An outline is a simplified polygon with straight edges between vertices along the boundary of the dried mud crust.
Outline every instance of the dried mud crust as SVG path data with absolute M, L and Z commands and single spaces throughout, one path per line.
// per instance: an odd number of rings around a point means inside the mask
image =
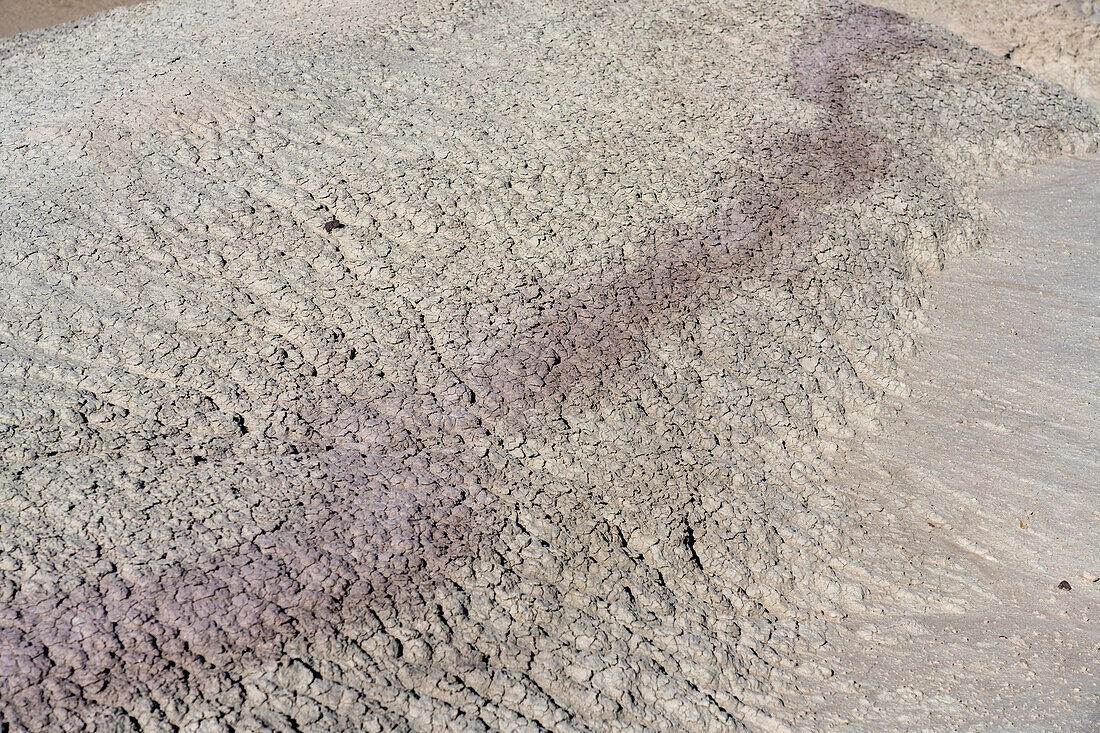
M 951 0 L 883 0 L 874 3 L 942 26 L 995 55 L 1000 56 L 1040 77 L 1071 90 L 1096 105 L 1100 105 L 1100 5 L 1094 0 L 997 0 L 979 3 L 955 2 Z
M 968 186 L 978 175 L 1037 156 L 1096 148 L 1097 120 L 1080 101 L 891 12 L 853 4 L 566 3 L 390 4 L 245 4 L 206 2 L 144 5 L 23 47 L 0 61 L 0 164 L 5 170 L 0 217 L 0 717 L 13 728 L 593 729 L 721 730 L 791 723 L 783 702 L 814 689 L 821 668 L 798 662 L 865 593 L 848 575 L 867 517 L 835 499 L 824 479 L 839 438 L 872 415 L 919 316 L 923 276 L 982 232 Z

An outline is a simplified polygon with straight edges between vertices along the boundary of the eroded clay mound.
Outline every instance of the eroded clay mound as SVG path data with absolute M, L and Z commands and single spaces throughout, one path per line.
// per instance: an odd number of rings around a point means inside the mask
M 1096 146 L 1096 121 L 1081 103 L 945 36 L 930 38 L 899 15 L 855 4 L 707 2 L 385 4 L 200 1 L 119 10 L 69 34 L 26 41 L 0 62 L 0 422 L 0 716 L 14 727 L 362 729 L 716 729 L 790 721 L 782 702 L 813 690 L 818 668 L 797 661 L 864 592 L 844 571 L 866 519 L 833 499 L 817 479 L 854 419 L 869 415 L 917 316 L 922 273 L 977 236 L 966 183 L 981 171 L 1041 154 Z
M 1039 76 L 1071 90 L 1096 105 L 1100 103 L 1100 4 L 1093 0 L 998 0 L 976 3 L 951 0 L 881 0 L 877 4 L 941 25 L 995 55 L 1000 56 Z

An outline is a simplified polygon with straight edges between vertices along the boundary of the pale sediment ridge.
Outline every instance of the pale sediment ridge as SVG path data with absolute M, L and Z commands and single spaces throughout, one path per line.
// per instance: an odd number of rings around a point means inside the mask
M 994 208 L 990 234 L 980 250 L 966 254 L 931 278 L 926 321 L 917 340 L 917 351 L 898 360 L 903 389 L 885 398 L 881 430 L 851 443 L 836 482 L 851 491 L 850 504 L 877 517 L 860 561 L 847 572 L 864 580 L 869 612 L 850 614 L 816 658 L 836 673 L 808 705 L 820 726 L 835 728 L 1092 730 L 1100 723 L 1100 680 L 1094 667 L 1100 643 L 1100 556 L 1095 539 L 1100 529 L 1100 423 L 1100 299 L 1100 159 L 1061 159 L 1027 175 L 1014 175 L 982 194 Z
M 0 716 L 13 727 L 417 729 L 722 729 L 794 725 L 796 702 L 820 687 L 821 665 L 804 663 L 847 615 L 866 608 L 866 585 L 846 570 L 873 527 L 829 482 L 832 459 L 895 383 L 895 357 L 912 345 L 927 273 L 975 243 L 982 229 L 971 183 L 982 175 L 1046 155 L 1096 149 L 1098 122 L 1086 104 L 948 36 L 889 12 L 849 3 L 460 3 L 320 3 L 154 2 L 96 18 L 69 33 L 32 35 L 0 60 L 0 277 Z

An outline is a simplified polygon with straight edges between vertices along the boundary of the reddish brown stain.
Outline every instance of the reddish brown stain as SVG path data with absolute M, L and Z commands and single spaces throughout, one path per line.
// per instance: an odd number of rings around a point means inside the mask
M 385 406 L 359 404 L 358 441 L 352 446 L 320 452 L 313 461 L 323 475 L 308 486 L 303 506 L 274 531 L 189 563 L 122 577 L 116 571 L 57 596 L 22 597 L 17 607 L 0 613 L 0 713 L 6 719 L 40 727 L 56 725 L 61 711 L 89 705 L 124 705 L 154 688 L 183 693 L 189 683 L 230 684 L 227 674 L 284 657 L 288 642 L 333 640 L 396 615 L 409 618 L 431 611 L 433 594 L 447 584 L 448 569 L 474 559 L 501 522 L 485 488 L 488 471 L 445 448 L 447 427 L 430 427 L 430 422 L 473 429 L 460 408 L 447 415 L 430 396 L 407 395 L 402 403 L 420 406 L 405 419 L 385 415 Z M 272 500 L 258 493 L 244 498 L 261 511 Z M 415 418 L 434 414 L 438 420 L 424 421 Z
M 920 37 L 904 15 L 886 9 L 857 4 L 851 5 L 834 4 L 826 7 L 824 15 L 811 27 L 812 41 L 794 53 L 792 61 L 793 92 L 797 98 L 818 103 L 837 114 L 847 114 L 851 100 L 849 85 L 856 77 L 886 67 L 901 54 L 929 47 L 928 41 Z
M 740 187 L 731 193 L 715 191 L 717 210 L 707 219 L 680 223 L 654 234 L 656 253 L 620 276 L 576 291 L 558 291 L 529 304 L 541 313 L 536 324 L 476 373 L 487 378 L 492 388 L 487 400 L 495 406 L 557 400 L 599 382 L 602 375 L 645 358 L 650 334 L 681 326 L 686 316 L 705 302 L 713 302 L 744 278 L 757 276 L 786 289 L 799 289 L 807 283 L 822 207 L 862 194 L 887 174 L 893 145 L 860 125 L 850 107 L 849 82 L 923 46 L 903 16 L 876 7 L 834 6 L 814 28 L 811 41 L 792 57 L 793 96 L 823 106 L 821 120 L 810 128 L 752 135 L 743 155 L 754 163 L 759 178 L 745 186 L 744 171 L 733 174 Z

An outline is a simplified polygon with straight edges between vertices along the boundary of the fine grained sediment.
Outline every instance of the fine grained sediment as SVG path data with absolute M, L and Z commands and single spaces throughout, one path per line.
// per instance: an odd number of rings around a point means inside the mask
M 15 728 L 593 729 L 721 730 L 792 723 L 784 703 L 814 688 L 821 667 L 798 662 L 865 593 L 851 572 L 867 515 L 838 500 L 823 480 L 839 438 L 870 419 L 919 318 L 923 276 L 982 233 L 969 184 L 981 175 L 1040 156 L 1096 149 L 1098 120 L 1084 103 L 1002 61 L 888 11 L 850 3 L 382 3 L 202 0 L 119 9 L 69 33 L 24 37 L 0 57 L 0 452 L 0 717 Z
M 3 38 L 35 29 L 73 21 L 117 6 L 133 4 L 141 0 L 6 0 L 0 19 L 0 46 Z
M 816 729 L 997 730 L 1093 730 L 1100 722 L 1100 680 L 1094 668 L 1100 641 L 1100 557 L 1095 540 L 1100 520 L 1100 405 L 1097 401 L 1100 357 L 1100 291 L 1095 286 L 1100 253 L 1100 159 L 1061 159 L 995 182 L 1002 190 L 982 190 L 982 201 L 1005 213 L 992 217 L 982 248 L 962 255 L 933 277 L 915 352 L 897 359 L 907 393 L 887 395 L 879 415 L 883 429 L 859 436 L 841 458 L 836 484 L 851 487 L 850 503 L 868 507 L 877 517 L 862 545 L 874 568 L 890 569 L 866 583 L 868 609 L 835 623 L 818 658 L 837 673 L 802 703 L 813 710 Z M 932 597 L 941 612 L 925 612 Z

